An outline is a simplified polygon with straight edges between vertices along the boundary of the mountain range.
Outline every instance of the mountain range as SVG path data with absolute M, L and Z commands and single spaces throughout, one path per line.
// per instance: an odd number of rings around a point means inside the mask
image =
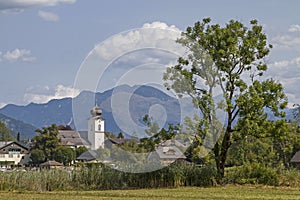
M 23 139 L 31 138 L 36 135 L 35 130 L 50 125 L 54 123 L 58 125 L 68 125 L 77 130 L 87 130 L 87 119 L 91 116 L 90 111 L 96 104 L 102 109 L 102 116 L 105 120 L 105 130 L 112 133 L 117 134 L 121 132 L 126 135 L 138 134 L 138 136 L 144 135 L 146 127 L 143 118 L 147 113 L 162 127 L 167 127 L 169 123 L 175 124 L 180 123 L 184 110 L 186 115 L 190 116 L 194 116 L 194 108 L 189 98 L 178 99 L 170 96 L 157 88 L 149 86 L 135 86 L 131 87 L 127 85 L 122 85 L 101 93 L 96 93 L 89 91 L 82 91 L 77 97 L 73 98 L 54 99 L 46 103 L 42 104 L 31 103 L 24 106 L 20 106 L 12 104 L 7 105 L 0 110 L 0 121 L 4 121 L 15 137 L 19 131 Z M 286 119 L 291 119 L 293 116 L 292 109 L 286 109 L 287 116 Z M 271 120 L 276 118 L 269 115 Z
M 29 139 L 36 135 L 36 134 L 35 130 L 37 129 L 36 127 L 30 124 L 25 123 L 19 120 L 14 119 L 10 117 L 4 115 L 0 113 L 0 121 L 4 123 L 14 137 L 15 138 L 17 138 L 17 134 L 20 133 L 20 138 L 23 139 Z
M 180 107 L 178 99 L 170 96 L 158 89 L 150 86 L 137 86 L 131 87 L 127 85 L 123 85 L 106 91 L 102 93 L 96 93 L 89 91 L 82 91 L 77 97 L 73 98 L 54 99 L 44 104 L 31 103 L 24 106 L 20 106 L 12 104 L 7 105 L 0 110 L 0 114 L 4 116 L 12 122 L 15 122 L 17 127 L 24 127 L 24 130 L 13 128 L 13 125 L 9 125 L 11 130 L 16 130 L 24 134 L 24 137 L 31 137 L 35 135 L 34 129 L 48 126 L 54 123 L 58 125 L 68 125 L 77 130 L 87 130 L 87 120 L 90 116 L 90 110 L 97 104 L 103 111 L 102 115 L 105 120 L 105 130 L 109 132 L 117 134 L 120 132 L 127 134 L 132 134 L 141 130 L 136 128 L 124 130 L 125 126 L 132 127 L 133 124 L 138 127 L 146 127 L 143 123 L 143 118 L 148 112 L 152 110 L 152 114 L 165 117 L 165 123 L 162 125 L 166 127 L 170 123 L 179 123 L 180 119 L 177 114 L 180 113 Z M 162 111 L 160 106 L 164 108 Z

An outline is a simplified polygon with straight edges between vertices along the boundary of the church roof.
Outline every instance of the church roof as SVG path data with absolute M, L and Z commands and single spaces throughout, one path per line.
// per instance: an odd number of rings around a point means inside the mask
M 81 137 L 79 132 L 74 130 L 59 130 L 58 136 L 56 136 L 60 139 L 61 139 L 62 144 L 66 146 L 88 146 L 89 144 L 86 140 Z

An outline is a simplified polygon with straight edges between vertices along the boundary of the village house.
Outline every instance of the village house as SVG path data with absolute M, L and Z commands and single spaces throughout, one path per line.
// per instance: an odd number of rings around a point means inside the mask
M 24 157 L 28 154 L 29 154 L 29 149 L 26 147 L 17 142 L 13 141 L 8 141 L 10 142 L 0 142 L 0 164 L 1 166 L 18 165 Z
M 168 140 L 156 147 L 154 151 L 149 153 L 148 157 L 148 161 L 151 162 L 160 163 L 160 165 L 165 166 L 167 166 L 172 163 L 176 161 L 181 161 L 186 160 L 186 156 L 184 154 L 180 149 L 177 141 Z
M 105 121 L 102 117 L 102 111 L 96 104 L 90 111 L 91 115 L 88 121 L 88 131 L 79 131 L 73 130 L 68 126 L 58 126 L 59 132 L 57 137 L 61 139 L 62 145 L 71 147 L 72 148 L 77 148 L 83 146 L 87 147 L 88 151 L 85 152 L 76 158 L 77 161 L 90 163 L 91 162 L 97 163 L 98 162 L 106 163 L 110 163 L 114 162 L 113 159 L 103 153 L 106 150 L 111 151 L 114 145 L 119 148 L 127 142 L 131 141 L 133 139 L 119 138 L 106 138 L 105 135 L 104 123 Z M 177 141 L 165 141 L 152 152 L 149 153 L 148 157 L 148 161 L 151 162 L 153 161 L 158 162 L 163 166 L 167 166 L 177 160 L 185 160 L 186 158 L 180 149 L 183 145 Z M 104 151 L 101 151 L 102 148 Z
M 300 151 L 297 151 L 292 158 L 290 162 L 295 164 L 300 171 Z

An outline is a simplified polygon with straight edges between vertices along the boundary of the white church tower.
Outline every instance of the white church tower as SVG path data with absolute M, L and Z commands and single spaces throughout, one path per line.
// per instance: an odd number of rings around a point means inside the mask
M 102 111 L 96 104 L 94 108 L 91 111 L 91 116 L 88 120 L 88 139 L 91 144 L 91 150 L 96 150 L 100 148 L 104 148 L 104 141 L 105 137 L 104 128 L 104 119 L 100 116 L 102 115 Z

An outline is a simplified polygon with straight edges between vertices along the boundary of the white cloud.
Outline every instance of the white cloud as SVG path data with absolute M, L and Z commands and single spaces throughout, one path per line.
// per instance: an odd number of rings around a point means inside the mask
M 291 25 L 288 30 L 290 32 L 300 32 L 300 25 L 294 24 L 295 25 Z
M 20 11 L 24 9 L 33 7 L 42 6 L 47 7 L 52 6 L 56 6 L 60 4 L 72 4 L 76 2 L 76 0 L 1 0 L 0 3 L 0 10 L 4 10 L 4 12 L 7 12 L 7 10 L 18 11 Z
M 66 86 L 59 84 L 61 85 L 58 85 L 54 88 L 50 88 L 49 86 L 45 86 L 43 87 L 39 86 L 28 88 L 27 91 L 24 96 L 24 101 L 28 103 L 32 103 L 30 102 L 37 103 L 46 103 L 53 99 L 60 99 L 69 97 L 73 98 L 77 96 L 80 92 L 79 90 L 71 87 Z
M 275 48 L 286 49 L 296 49 L 300 47 L 300 37 L 295 35 L 279 35 L 272 38 L 272 45 L 273 43 Z
M 102 43 L 97 45 L 94 49 L 93 54 L 97 54 L 100 58 L 106 60 L 110 60 L 116 57 L 121 55 L 125 52 L 136 50 L 143 48 L 143 49 L 148 48 L 152 48 L 165 49 L 177 52 L 179 51 L 181 46 L 174 41 L 180 36 L 181 30 L 177 28 L 173 25 L 169 26 L 165 23 L 157 21 L 156 22 L 148 23 L 144 24 L 142 28 L 138 29 L 135 29 L 123 32 L 113 36 Z
M 11 62 L 19 61 L 30 62 L 34 61 L 36 58 L 31 56 L 31 51 L 26 49 L 18 49 L 18 48 L 16 49 L 11 51 L 7 51 L 2 57 L 3 59 L 8 61 Z
M 38 13 L 38 16 L 45 20 L 46 21 L 50 21 L 55 22 L 59 21 L 59 16 L 56 14 L 51 12 L 41 11 L 41 9 Z
M 285 60 L 273 62 L 274 63 L 269 64 L 269 69 L 266 75 L 269 78 L 274 78 L 274 79 L 279 81 L 283 86 L 288 97 L 290 106 L 291 105 L 300 102 L 300 95 L 299 88 L 296 86 L 300 85 L 300 56 L 294 58 L 290 60 Z
M 155 63 L 165 64 L 172 60 L 177 59 L 179 55 L 183 55 L 185 51 L 181 44 L 176 43 L 176 39 L 180 37 L 182 31 L 173 25 L 169 25 L 162 22 L 158 21 L 144 24 L 141 28 L 134 29 L 122 32 L 112 36 L 101 43 L 95 46 L 93 50 L 88 54 L 78 73 L 76 80 L 75 87 L 84 90 L 89 90 L 94 91 L 97 86 L 98 91 L 103 91 L 114 86 L 113 80 L 119 79 L 126 73 L 133 73 L 133 68 L 146 64 Z M 99 87 L 94 84 L 99 82 Z M 149 74 L 145 74 L 144 76 L 149 76 Z M 99 81 L 99 77 L 101 77 L 100 83 Z

